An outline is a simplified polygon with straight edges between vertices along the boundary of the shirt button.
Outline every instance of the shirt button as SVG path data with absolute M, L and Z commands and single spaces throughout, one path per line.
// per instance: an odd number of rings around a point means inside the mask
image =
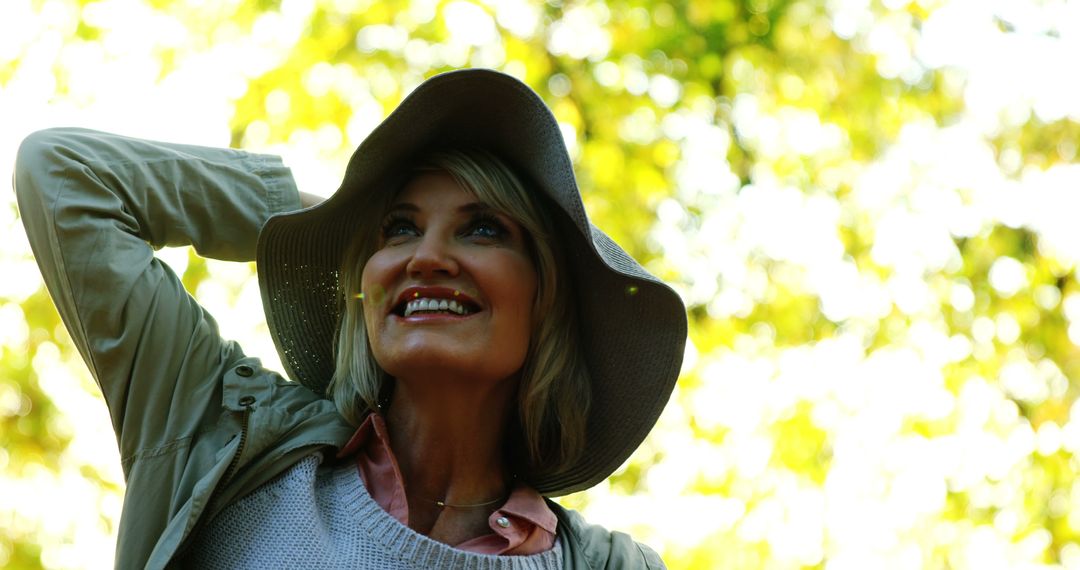
M 248 377 L 253 376 L 254 370 L 251 366 L 245 365 L 240 365 L 235 368 L 236 374 L 242 377 Z
M 504 516 L 502 516 L 498 518 L 497 517 L 496 522 L 499 526 L 503 528 L 507 528 L 510 526 L 510 522 L 508 518 Z
M 238 402 L 240 406 L 251 406 L 255 401 L 255 397 L 248 395 L 240 398 Z

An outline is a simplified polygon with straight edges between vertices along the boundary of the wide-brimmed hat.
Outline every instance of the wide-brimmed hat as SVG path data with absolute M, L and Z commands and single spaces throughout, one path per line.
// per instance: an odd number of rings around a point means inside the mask
M 579 313 L 579 334 L 591 382 L 592 399 L 588 417 L 585 451 L 577 462 L 556 474 L 519 474 L 543 495 L 558 496 L 591 487 L 613 473 L 643 441 L 668 401 L 680 370 L 687 331 L 685 308 L 676 292 L 645 270 L 605 234 L 590 223 L 584 209 L 569 156 L 557 122 L 540 97 L 518 79 L 492 70 L 472 69 L 443 73 L 422 83 L 358 146 L 349 163 L 341 186 L 332 197 L 312 208 L 270 217 L 258 239 L 257 266 L 267 323 L 289 377 L 323 395 L 335 369 L 335 335 L 343 305 L 337 277 L 344 252 L 359 228 L 378 223 L 387 192 L 396 192 L 419 153 L 432 148 L 481 147 L 501 157 L 534 189 L 543 192 L 564 218 L 559 223 Z

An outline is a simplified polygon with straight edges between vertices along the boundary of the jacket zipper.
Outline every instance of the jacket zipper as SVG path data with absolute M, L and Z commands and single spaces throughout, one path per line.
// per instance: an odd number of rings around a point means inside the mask
M 246 444 L 251 408 L 250 402 L 244 408 L 239 442 L 236 450 L 225 472 L 212 493 L 200 518 L 201 522 L 207 520 L 208 513 L 213 513 L 217 501 L 222 490 L 234 474 Z M 176 561 L 180 560 L 191 545 L 192 539 L 197 535 L 199 524 L 189 533 L 171 557 L 166 567 L 171 568 L 176 567 Z
M 206 520 L 210 513 L 213 513 L 218 499 L 222 491 L 237 470 L 242 454 L 245 448 L 248 435 L 249 421 L 251 413 L 251 405 L 247 404 L 244 408 L 238 446 L 224 474 L 215 487 L 200 518 L 202 520 Z M 174 561 L 187 549 L 190 544 L 190 539 L 194 537 L 196 533 L 192 528 L 192 533 L 185 539 L 184 543 L 173 556 Z
M 238 465 L 246 444 L 251 407 L 249 403 L 244 409 L 239 442 L 238 447 L 226 471 L 221 480 L 216 487 L 214 492 L 208 505 L 212 505 L 213 501 L 223 487 L 231 478 Z

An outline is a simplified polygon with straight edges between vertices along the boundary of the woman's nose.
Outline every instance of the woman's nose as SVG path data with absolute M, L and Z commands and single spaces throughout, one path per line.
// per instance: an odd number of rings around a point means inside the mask
M 458 264 L 452 252 L 451 244 L 439 236 L 429 233 L 422 236 L 407 265 L 406 270 L 410 276 L 424 278 L 433 277 L 441 275 L 450 276 L 456 275 L 459 269 Z

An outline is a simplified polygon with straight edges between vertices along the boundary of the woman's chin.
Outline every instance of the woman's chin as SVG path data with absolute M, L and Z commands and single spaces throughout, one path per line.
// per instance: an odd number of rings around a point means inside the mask
M 490 354 L 479 354 L 473 355 L 437 348 L 410 351 L 408 354 L 379 364 L 387 373 L 400 381 L 409 381 L 414 380 L 422 382 L 436 381 L 447 382 L 463 381 L 473 385 L 495 382 L 516 375 L 520 369 L 520 361 L 515 365 L 508 363 L 504 364 L 494 360 Z
M 516 375 L 523 365 L 526 355 L 527 340 L 513 343 L 499 342 L 494 335 L 473 333 L 464 334 L 436 329 L 423 329 L 396 335 L 390 334 L 375 340 L 372 347 L 374 356 L 381 368 L 395 378 L 442 379 L 449 381 L 460 379 L 474 383 L 493 382 Z

